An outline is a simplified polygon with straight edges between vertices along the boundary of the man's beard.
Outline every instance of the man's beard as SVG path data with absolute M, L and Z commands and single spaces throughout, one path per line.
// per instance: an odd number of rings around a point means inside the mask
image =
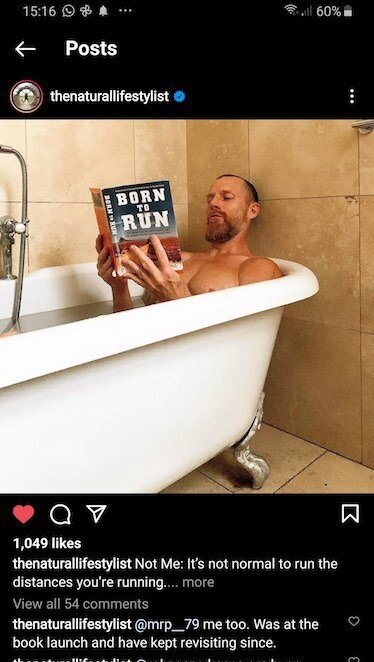
M 238 234 L 239 228 L 236 227 L 225 218 L 223 217 L 223 223 L 221 223 L 217 226 L 213 223 L 208 225 L 206 234 L 205 238 L 207 242 L 214 243 L 225 243 Z

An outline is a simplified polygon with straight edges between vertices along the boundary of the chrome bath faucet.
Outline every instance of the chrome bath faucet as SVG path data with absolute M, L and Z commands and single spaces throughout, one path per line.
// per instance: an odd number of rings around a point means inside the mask
M 13 148 L 5 145 L 0 145 L 0 154 L 5 153 L 15 155 L 20 164 L 22 173 L 22 204 L 21 221 L 17 221 L 9 216 L 0 217 L 0 243 L 2 259 L 2 270 L 0 273 L 0 279 L 10 280 L 17 279 L 12 317 L 12 322 L 17 323 L 19 318 L 22 294 L 24 272 L 25 252 L 28 222 L 27 214 L 28 196 L 27 170 L 24 158 L 20 152 Z M 21 236 L 19 259 L 18 278 L 12 274 L 12 248 L 17 234 Z

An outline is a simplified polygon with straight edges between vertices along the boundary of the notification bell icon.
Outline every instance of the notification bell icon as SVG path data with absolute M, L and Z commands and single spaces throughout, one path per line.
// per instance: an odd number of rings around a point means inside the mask
M 107 16 L 108 14 L 108 10 L 106 6 L 102 5 L 100 8 L 99 13 L 100 16 Z

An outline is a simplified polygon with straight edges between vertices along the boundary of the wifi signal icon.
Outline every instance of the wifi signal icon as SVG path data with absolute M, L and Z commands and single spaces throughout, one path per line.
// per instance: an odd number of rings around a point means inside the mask
M 292 4 L 288 4 L 284 6 L 284 8 L 288 13 L 292 15 L 296 15 L 298 13 L 297 10 L 298 9 L 296 5 Z

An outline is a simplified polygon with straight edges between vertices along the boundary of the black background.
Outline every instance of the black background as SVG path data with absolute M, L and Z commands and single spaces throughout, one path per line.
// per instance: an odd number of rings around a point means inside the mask
M 49 90 L 106 90 L 112 88 L 186 90 L 187 102 L 168 106 L 52 105 L 47 101 L 30 119 L 77 117 L 294 118 L 361 118 L 373 116 L 372 49 L 373 3 L 353 2 L 354 19 L 323 19 L 286 16 L 281 1 L 221 3 L 204 0 L 197 2 L 131 2 L 106 2 L 111 14 L 106 18 L 42 19 L 24 18 L 21 8 L 26 2 L 11 2 L 2 16 L 0 48 L 1 64 L 0 117 L 24 119 L 9 103 L 9 91 L 18 80 L 31 79 L 39 83 L 48 95 Z M 372 621 L 370 604 L 373 582 L 370 536 L 373 496 L 212 496 L 201 495 L 97 496 L 4 496 L 0 498 L 0 605 L 9 617 L 0 633 L 1 660 L 14 660 L 9 648 L 10 620 L 16 615 L 33 614 L 12 608 L 10 559 L 14 554 L 12 539 L 20 535 L 82 538 L 86 555 L 168 555 L 257 557 L 279 555 L 289 558 L 321 556 L 336 557 L 342 565 L 336 574 L 218 575 L 214 591 L 206 591 L 135 593 L 153 602 L 154 608 L 138 616 L 155 617 L 248 618 L 252 616 L 321 618 L 323 628 L 319 634 L 275 634 L 283 646 L 276 659 L 299 656 L 303 662 L 344 662 L 351 654 L 366 662 L 373 658 L 368 636 Z M 120 44 L 120 58 L 65 58 L 63 46 L 65 37 L 86 42 L 114 41 Z M 55 527 L 48 519 L 49 508 L 60 500 L 73 508 L 72 527 Z M 360 526 L 339 523 L 341 502 L 361 502 L 362 518 Z M 36 516 L 23 527 L 11 515 L 14 504 L 33 503 Z M 94 526 L 84 503 L 105 503 L 110 504 L 100 523 Z M 22 41 L 39 49 L 22 59 L 13 50 Z M 359 613 L 363 622 L 356 630 L 347 625 L 347 616 Z M 111 11 L 115 7 L 134 7 L 133 16 L 120 17 Z M 213 660 L 234 659 L 234 653 L 216 650 L 211 653 Z M 240 659 L 261 658 L 260 653 L 243 652 Z M 356 104 L 349 104 L 349 87 L 356 89 Z M 209 651 L 194 653 L 194 659 L 207 660 Z M 86 592 L 83 597 L 107 597 L 102 592 Z M 83 613 L 92 619 L 110 614 Z M 34 600 L 36 594 L 48 598 L 47 592 L 32 591 Z M 16 591 L 27 599 L 31 591 Z M 155 650 L 145 658 L 156 661 Z M 61 616 L 71 617 L 81 615 L 70 612 Z M 102 2 L 91 2 L 96 11 Z M 61 7 L 65 2 L 46 3 Z M 42 652 L 28 657 L 42 658 Z M 168 654 L 167 659 L 184 657 Z M 77 7 L 87 3 L 73 1 Z
M 84 19 L 78 11 L 73 19 L 53 18 L 25 18 L 22 8 L 27 2 L 16 0 L 8 10 L 8 16 L 2 21 L 1 52 L 3 92 L 0 96 L 0 115 L 4 117 L 20 117 L 9 103 L 9 91 L 16 82 L 26 79 L 38 81 L 46 93 L 53 89 L 64 91 L 122 88 L 133 92 L 139 89 L 186 90 L 187 102 L 167 105 L 64 105 L 45 103 L 31 118 L 56 117 L 110 117 L 273 118 L 358 118 L 373 115 L 372 62 L 371 32 L 374 16 L 374 3 L 354 2 L 354 17 L 317 18 L 315 14 L 319 2 L 314 3 L 314 17 L 289 16 L 284 9 L 285 1 L 219 3 L 211 0 L 180 2 L 144 2 L 140 0 L 107 2 L 110 13 L 107 17 L 94 16 Z M 119 57 L 64 57 L 64 42 L 66 38 L 86 43 L 115 41 L 120 45 Z M 38 51 L 21 57 L 13 50 L 23 39 L 26 46 L 38 46 Z M 133 14 L 124 16 L 117 13 L 119 7 L 133 7 Z M 349 104 L 349 87 L 356 89 L 356 104 Z M 96 12 L 102 3 L 96 1 L 89 3 Z M 78 8 L 87 3 L 75 0 L 71 3 Z M 45 3 L 60 8 L 65 2 Z M 295 2 L 301 9 L 310 2 Z M 343 3 L 333 1 L 331 5 L 343 8 Z
M 126 557 L 130 555 L 220 558 L 224 557 L 255 558 L 278 556 L 291 559 L 324 556 L 339 560 L 340 569 L 332 572 L 266 574 L 197 572 L 174 574 L 174 580 L 187 575 L 216 577 L 215 589 L 183 591 L 169 588 L 163 592 L 137 590 L 132 594 L 125 591 L 83 591 L 79 597 L 87 599 L 139 597 L 150 600 L 154 607 L 145 612 L 110 614 L 119 617 L 171 618 L 180 623 L 184 617 L 248 619 L 252 616 L 275 618 L 307 617 L 321 619 L 322 627 L 319 633 L 274 633 L 281 643 L 280 650 L 275 652 L 276 659 L 283 660 L 293 656 L 305 662 L 345 662 L 350 655 L 359 656 L 361 662 L 371 661 L 368 634 L 372 617 L 371 598 L 373 575 L 369 536 L 372 517 L 372 496 L 305 496 L 280 495 L 276 496 L 218 495 L 44 496 L 1 496 L 1 567 L 9 570 L 1 575 L 1 608 L 7 610 L 10 619 L 16 615 L 30 618 L 43 616 L 43 612 L 14 611 L 11 601 L 10 582 L 11 576 L 10 557 L 17 554 L 11 544 L 15 536 L 61 536 L 83 539 L 83 551 L 57 552 L 33 550 L 19 555 L 29 558 L 40 556 L 65 557 L 75 555 L 98 557 L 116 555 Z M 62 502 L 71 507 L 73 515 L 71 527 L 52 525 L 48 516 L 50 506 Z M 159 657 L 169 659 L 188 659 L 188 654 L 179 651 L 162 655 L 154 651 L 131 654 L 122 651 L 122 658 L 155 660 Z M 360 503 L 361 524 L 341 523 L 341 503 Z M 258 651 L 233 653 L 217 649 L 210 652 L 212 659 L 261 659 L 266 656 Z M 11 513 L 16 503 L 34 505 L 36 516 L 25 525 L 19 524 Z M 60 618 L 87 616 L 91 618 L 109 617 L 108 613 L 74 611 L 56 613 L 46 612 L 45 616 Z M 108 504 L 108 509 L 95 527 L 85 503 Z M 7 631 L 2 630 L 0 643 L 6 662 L 13 659 L 9 649 L 9 620 Z M 17 597 L 47 599 L 48 591 L 36 590 L 16 590 Z M 356 628 L 347 625 L 347 616 L 361 615 L 362 623 Z M 209 651 L 191 652 L 190 659 L 204 660 L 209 657 Z M 27 576 L 51 576 L 51 572 L 23 572 Z M 77 596 L 74 591 L 56 589 L 55 594 Z M 39 651 L 32 659 L 48 657 Z M 60 651 L 50 657 L 64 657 Z M 207 635 L 198 631 L 190 636 Z M 102 651 L 102 657 L 109 656 L 108 651 Z M 236 636 L 221 632 L 215 635 Z M 152 576 L 152 572 L 138 574 Z

